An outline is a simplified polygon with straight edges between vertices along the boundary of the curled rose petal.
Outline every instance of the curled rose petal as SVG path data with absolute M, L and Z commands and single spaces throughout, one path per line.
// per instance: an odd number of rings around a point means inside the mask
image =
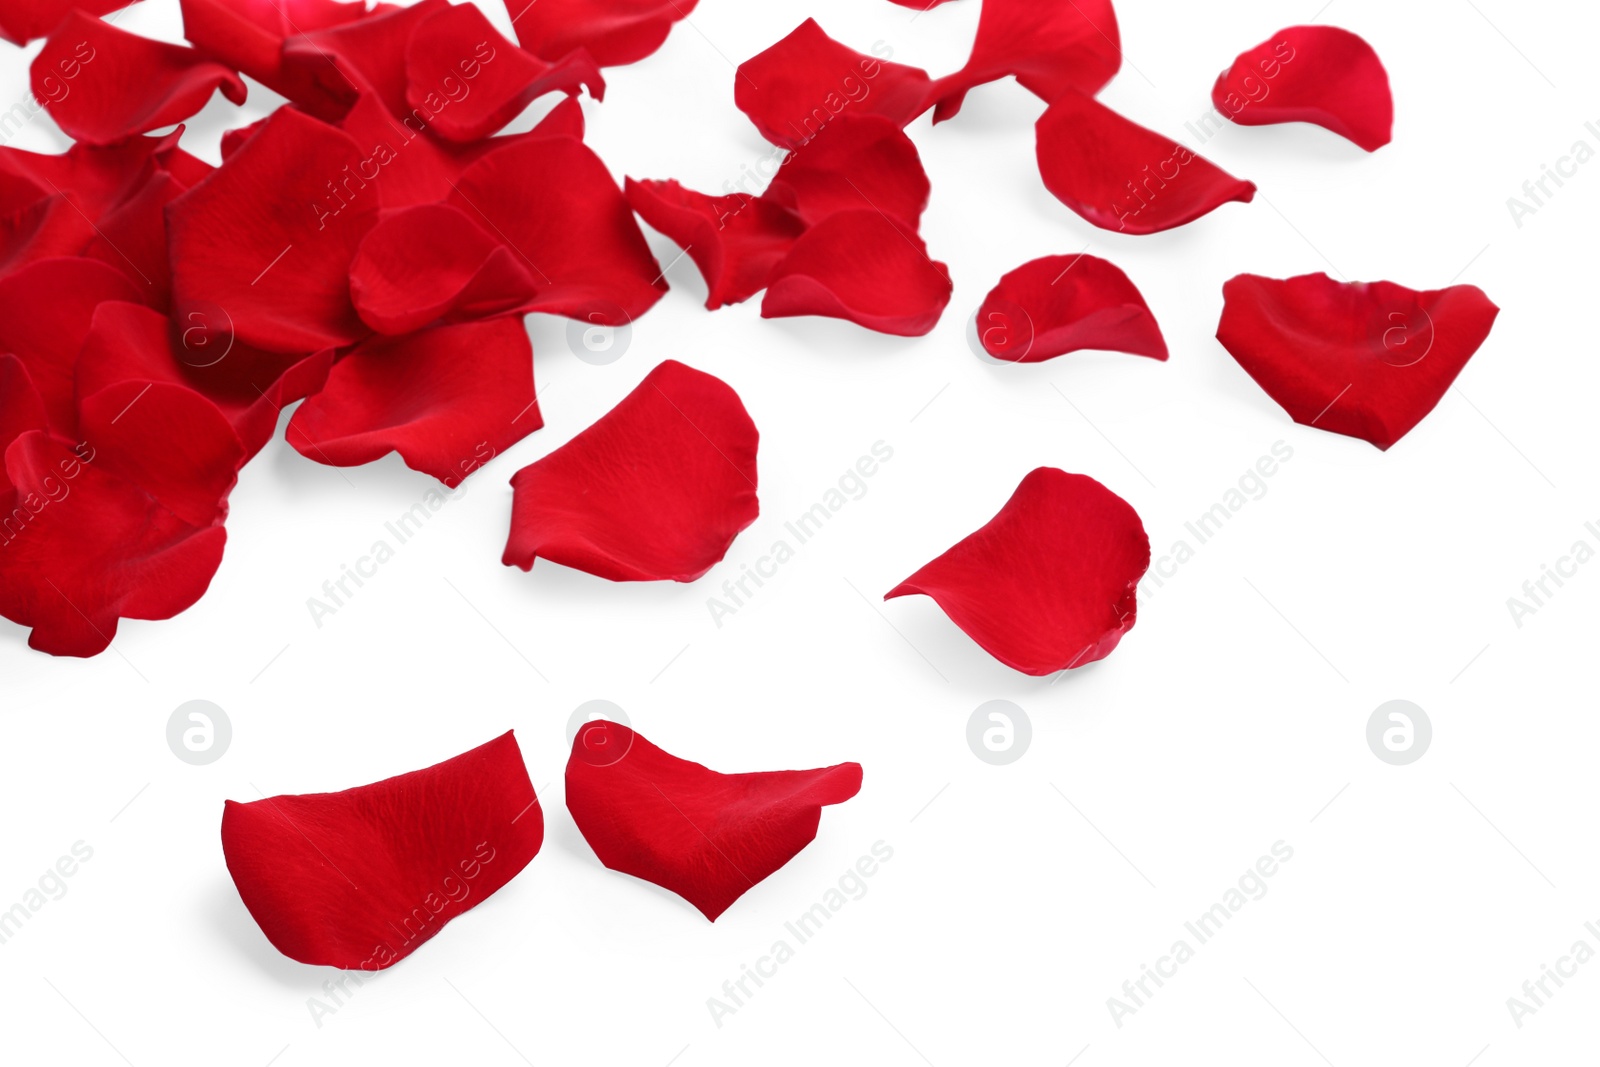
M 616 66 L 634 63 L 654 53 L 661 46 L 675 22 L 692 14 L 698 0 L 545 0 L 523 7 L 524 0 L 511 0 L 508 9 L 523 8 L 513 21 L 521 45 L 531 53 L 553 63 L 576 50 L 583 49 L 601 66 Z
M 327 98 L 319 79 L 323 72 L 287 60 L 284 46 L 288 39 L 369 17 L 366 2 L 340 2 L 336 0 L 181 0 L 185 38 L 201 51 L 231 68 L 251 77 L 293 101 L 313 106 Z
M 376 8 L 367 17 L 341 21 L 323 28 L 293 35 L 284 42 L 282 57 L 284 68 L 309 87 L 303 96 L 290 98 L 310 113 L 329 122 L 336 122 L 361 95 L 375 94 L 389 113 L 391 124 L 399 120 L 431 121 L 431 112 L 449 104 L 444 96 L 446 85 L 433 86 L 439 100 L 414 115 L 407 100 L 409 84 L 406 51 L 426 20 L 451 7 L 448 0 L 422 0 L 409 6 Z M 470 87 L 458 79 L 451 87 L 458 96 L 470 95 Z M 475 58 L 470 47 L 463 55 L 444 58 L 444 62 L 471 61 Z
M 808 19 L 791 34 L 739 66 L 735 84 L 735 102 L 770 143 L 792 148 L 805 144 L 842 112 L 881 115 L 902 128 L 927 108 L 930 79 L 923 69 L 889 62 L 881 56 L 861 54 L 830 38 L 813 19 Z
M 197 113 L 217 90 L 235 105 L 245 102 L 246 86 L 235 72 L 197 51 L 128 33 L 77 10 L 56 28 L 31 66 L 31 88 L 64 132 L 78 141 L 93 144 L 108 144 L 148 131 L 172 125 Z
M 337 467 L 369 463 L 394 450 L 410 466 L 453 488 L 471 472 L 543 424 L 535 400 L 531 344 L 520 317 L 512 316 L 446 325 L 394 338 L 375 338 L 362 343 L 334 365 L 323 388 L 297 408 L 286 434 L 288 442 L 306 458 Z
M 669 359 L 658 366 L 618 405 L 562 447 L 516 473 L 511 528 L 502 563 L 529 571 L 540 557 L 614 581 L 696 580 L 724 557 L 735 536 L 757 518 L 757 430 L 736 393 L 721 380 Z
M 971 88 L 1012 75 L 1028 90 L 1049 103 L 1068 90 L 1092 96 L 1105 86 L 1120 67 L 1122 58 L 1119 30 L 1111 0 L 982 0 L 980 20 L 972 52 L 962 69 L 933 83 L 931 98 L 935 103 L 934 122 L 954 118 Z
M 1385 451 L 1417 425 L 1434 407 L 1489 334 L 1499 310 L 1476 286 L 1459 285 L 1436 291 L 1416 291 L 1390 282 L 1342 283 L 1320 273 L 1279 280 L 1244 273 L 1224 285 L 1225 306 L 1216 337 L 1240 365 L 1297 423 L 1363 439 Z
M 1053 102 L 1036 124 L 1037 156 L 1043 180 L 1050 192 L 1082 217 L 1101 228 L 1134 234 L 1150 234 L 1188 223 L 1231 201 L 1249 202 L 1255 196 L 1255 184 L 1234 178 L 1183 146 L 1134 123 L 1087 96 L 1069 90 Z
M 1158 325 L 1139 291 L 1119 268 L 1104 259 L 1081 254 L 1043 257 L 1007 273 L 985 299 L 977 315 L 978 336 L 987 354 L 1003 361 L 1025 363 L 1038 362 L 1081 349 L 1116 351 L 1166 360 L 1169 354 Z
M 0 495 L 0 615 L 32 629 L 28 645 L 48 654 L 87 657 L 104 651 L 115 637 L 119 618 L 168 619 L 192 605 L 205 591 L 221 560 L 226 535 L 220 524 L 197 527 L 179 518 L 139 487 L 98 467 L 92 441 L 71 447 L 39 430 L 16 437 L 5 452 L 6 474 L 13 488 Z
M 1292 26 L 1239 56 L 1217 79 L 1211 94 L 1215 108 L 1238 125 L 1255 126 L 1289 122 L 1307 122 L 1324 127 L 1371 152 L 1391 141 L 1393 102 L 1387 73 L 1373 48 L 1358 35 L 1334 26 Z
M 645 222 L 683 247 L 704 276 L 708 289 L 706 305 L 709 310 L 744 301 L 765 287 L 774 267 L 785 257 L 806 225 L 795 212 L 770 200 L 741 193 L 713 196 L 687 189 L 675 181 L 638 181 L 628 178 L 624 192 L 631 207 Z
M 350 259 L 378 214 L 378 160 L 365 158 L 351 137 L 291 108 L 281 108 L 206 180 L 173 201 L 167 209 L 175 315 L 181 322 L 190 312 L 222 308 L 232 319 L 239 341 L 271 351 L 307 353 L 356 341 L 369 332 L 352 306 L 348 281 Z
M 989 523 L 964 539 L 889 592 L 884 599 L 917 594 L 930 596 L 957 626 L 1000 662 L 1025 674 L 1040 676 L 1084 665 L 1109 655 L 1136 620 L 1136 585 L 1150 563 L 1150 544 L 1138 515 L 1130 505 L 1092 478 L 1043 466 L 1029 473 L 1002 509 Z
M 249 913 L 275 948 L 297 962 L 377 972 L 402 960 L 456 918 L 505 886 L 531 862 L 543 843 L 544 819 L 516 740 L 509 731 L 495 740 L 431 767 L 338 792 L 274 796 L 251 802 L 226 801 L 220 828 L 227 868 Z
M 34 39 L 48 35 L 70 14 L 80 12 L 90 16 L 103 16 L 129 6 L 135 0 L 7 0 L 0 8 L 0 37 L 20 46 Z
M 929 258 L 921 238 L 908 227 L 870 209 L 836 213 L 808 230 L 772 274 L 762 306 L 763 318 L 815 315 L 840 318 L 880 332 L 918 337 L 932 330 L 950 299 L 952 288 L 946 266 Z
M 816 224 L 831 215 L 845 210 L 874 209 L 917 229 L 932 188 L 914 144 L 896 124 L 878 115 L 842 115 L 829 124 L 822 132 L 789 154 L 763 196 L 792 208 L 809 224 Z
M 583 726 L 575 738 L 565 777 L 567 806 L 586 841 L 606 867 L 653 883 L 680 895 L 713 922 L 753 886 L 777 871 L 816 838 L 823 807 L 848 801 L 860 791 L 862 767 L 853 762 L 812 770 L 723 774 L 667 753 L 625 726 L 599 719 Z

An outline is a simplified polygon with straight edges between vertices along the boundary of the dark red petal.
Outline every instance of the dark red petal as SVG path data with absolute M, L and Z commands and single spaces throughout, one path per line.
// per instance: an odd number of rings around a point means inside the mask
M 467 213 L 446 203 L 403 208 L 385 217 L 364 239 L 351 266 L 351 292 L 358 312 L 369 327 L 386 334 L 405 334 L 442 318 L 480 318 L 508 311 L 527 303 L 537 292 L 537 283 L 519 256 L 484 229 Z
M 1373 47 L 1354 33 L 1332 26 L 1295 26 L 1282 30 L 1267 41 L 1240 55 L 1216 80 L 1211 97 L 1217 110 L 1239 125 L 1254 126 L 1296 121 L 1316 124 L 1348 139 L 1370 152 L 1390 142 L 1394 107 L 1387 74 Z
M 111 144 L 137 134 L 175 124 L 199 112 L 217 89 L 234 104 L 243 104 L 247 88 L 237 74 L 195 50 L 128 33 L 76 10 L 57 27 L 31 66 L 31 89 L 65 133 L 79 141 L 92 144 Z
M 71 13 L 82 12 L 91 16 L 104 16 L 128 6 L 135 0 L 6 0 L 0 8 L 0 37 L 17 45 L 24 45 L 34 39 L 48 35 Z
M 1037 158 L 1046 188 L 1071 209 L 1098 227 L 1133 234 L 1150 234 L 1193 221 L 1229 201 L 1250 202 L 1256 191 L 1254 183 L 1239 180 L 1172 140 L 1136 124 L 1087 96 L 1069 90 L 1054 101 L 1036 124 Z
M 410 466 L 452 487 L 489 459 L 543 425 L 535 400 L 531 345 L 520 317 L 512 316 L 447 325 L 394 338 L 375 338 L 362 343 L 334 365 L 322 390 L 304 401 L 292 418 L 286 436 L 290 444 L 305 457 L 339 467 L 368 463 L 394 451 Z
M 1166 360 L 1169 354 L 1158 325 L 1139 291 L 1119 268 L 1104 259 L 1083 254 L 1045 257 L 1031 261 L 1004 275 L 982 304 L 977 317 L 978 336 L 985 350 L 996 359 L 1022 363 L 1040 362 L 1079 349 L 1117 351 Z
M 640 316 L 660 298 L 667 286 L 623 194 L 595 153 L 573 137 L 517 138 L 486 155 L 463 173 L 449 199 L 516 252 L 538 283 L 539 291 L 529 309 L 621 326 Z
M 667 753 L 627 727 L 600 719 L 584 726 L 575 738 L 565 777 L 567 806 L 581 833 L 605 867 L 654 883 L 680 895 L 712 921 L 755 885 L 777 871 L 816 838 L 823 806 L 846 802 L 860 792 L 862 767 L 852 762 L 814 770 L 723 774 Z
M 506 0 L 519 41 L 531 53 L 554 63 L 577 49 L 584 49 L 601 66 L 629 65 L 650 55 L 661 46 L 675 21 L 686 18 L 695 8 L 698 0 L 538 0 L 537 4 L 522 0 Z
M 886 595 L 885 600 L 916 593 L 931 596 L 957 626 L 1000 662 L 1026 674 L 1040 676 L 1084 665 L 1109 655 L 1136 620 L 1136 584 L 1150 564 L 1149 542 L 1137 512 L 1121 498 L 1090 477 L 1043 466 L 1029 473 L 1002 509 L 990 522 L 926 565 Z
M 961 70 L 934 82 L 931 97 L 937 101 L 933 121 L 940 122 L 955 116 L 970 88 L 1012 75 L 1029 90 L 1049 103 L 1068 90 L 1092 96 L 1105 86 L 1120 67 L 1122 59 L 1118 26 L 1111 0 L 983 0 L 979 25 L 970 58 Z
M 798 147 L 817 135 L 835 117 L 843 113 L 881 115 L 902 128 L 927 108 L 931 81 L 924 70 L 859 53 L 828 37 L 814 19 L 808 19 L 786 37 L 739 66 L 735 83 L 735 102 L 768 141 L 786 147 Z
M 645 222 L 683 247 L 699 269 L 708 286 L 707 308 L 712 309 L 746 300 L 765 287 L 774 267 L 784 258 L 806 226 L 802 219 L 789 209 L 771 201 L 741 193 L 713 196 L 682 187 L 677 181 L 638 181 L 628 178 L 624 190 L 631 207 Z
M 33 630 L 29 646 L 54 655 L 91 656 L 107 649 L 115 635 L 119 618 L 167 619 L 189 607 L 204 593 L 222 557 L 226 534 L 220 525 L 196 527 L 175 516 L 142 489 L 98 467 L 91 442 L 74 449 L 38 430 L 19 436 L 4 453 L 7 474 L 14 488 L 0 496 L 0 614 Z
M 1415 291 L 1390 282 L 1340 283 L 1321 273 L 1281 280 L 1243 274 L 1224 285 L 1225 306 L 1216 336 L 1231 355 L 1296 422 L 1359 438 L 1386 450 L 1417 425 L 1434 407 L 1489 334 L 1499 310 L 1476 286 L 1460 285 L 1436 291 Z
M 870 209 L 837 213 L 808 230 L 773 272 L 761 310 L 765 318 L 816 315 L 841 318 L 884 333 L 916 337 L 932 331 L 950 298 L 952 289 L 946 266 L 929 258 L 923 240 L 909 227 Z
M 347 274 L 353 254 L 378 214 L 377 161 L 365 161 L 351 137 L 291 108 L 279 108 L 260 131 L 235 152 L 215 173 L 172 203 L 167 209 L 175 315 L 181 322 L 192 312 L 222 308 L 231 318 L 239 341 L 273 351 L 307 353 L 352 342 L 369 333 L 351 303 Z
M 35 430 L 48 432 L 49 424 L 43 401 L 32 382 L 25 365 L 14 355 L 0 353 L 0 457 L 12 441 L 23 434 Z M 0 495 L 11 486 L 0 463 Z
M 425 21 L 450 7 L 448 0 L 423 0 L 410 6 L 375 9 L 369 17 L 341 21 L 327 27 L 290 36 L 283 45 L 283 66 L 290 76 L 311 85 L 292 98 L 301 107 L 323 120 L 334 122 L 361 96 L 374 92 L 395 121 L 414 118 L 428 122 L 428 110 L 414 116 L 407 101 L 408 75 L 406 58 L 409 45 Z M 444 100 L 444 86 L 437 87 L 439 99 Z M 459 59 L 472 58 L 470 49 Z
M 226 802 L 220 831 L 227 867 L 245 905 L 270 942 L 283 954 L 302 963 L 372 971 L 385 969 L 412 953 L 451 921 L 506 885 L 531 862 L 543 843 L 544 819 L 513 732 L 431 767 L 339 792 L 276 796 L 250 802 Z
M 186 186 L 169 172 L 156 169 L 141 188 L 131 194 L 128 199 L 100 219 L 95 235 L 85 248 L 84 255 L 102 262 L 124 273 L 140 290 L 142 300 L 153 307 L 165 309 L 171 302 L 171 275 L 165 217 L 165 206 L 186 191 Z
M 512 522 L 502 563 L 529 571 L 540 557 L 614 581 L 696 580 L 723 558 L 736 535 L 756 519 L 758 431 L 735 391 L 719 379 L 669 359 L 652 370 L 617 406 L 563 446 L 515 474 Z
M 787 157 L 763 196 L 792 208 L 809 224 L 816 224 L 836 212 L 872 208 L 906 224 L 914 232 L 929 199 L 930 183 L 914 144 L 895 123 L 876 115 L 845 113 Z

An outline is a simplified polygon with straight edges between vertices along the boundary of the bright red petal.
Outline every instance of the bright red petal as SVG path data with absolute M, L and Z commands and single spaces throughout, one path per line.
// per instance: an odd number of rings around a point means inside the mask
M 1384 450 L 1404 436 L 1432 410 L 1490 332 L 1499 310 L 1476 286 L 1461 285 L 1435 291 L 1416 291 L 1389 282 L 1340 283 L 1321 273 L 1280 280 L 1247 274 L 1234 277 L 1224 287 L 1225 306 L 1216 336 L 1233 357 L 1296 422 L 1366 440 Z
M 1169 354 L 1158 325 L 1139 291 L 1119 268 L 1104 259 L 1081 254 L 1038 258 L 1006 274 L 986 298 L 977 315 L 978 336 L 985 350 L 998 360 L 1022 363 L 1040 362 L 1079 349 L 1116 351 L 1166 360 Z
M 880 332 L 917 337 L 933 330 L 953 291 L 946 266 L 929 258 L 923 241 L 911 228 L 870 209 L 837 213 L 808 230 L 772 274 L 761 310 L 765 318 L 816 315 L 841 318 Z
M 740 193 L 712 196 L 682 187 L 677 181 L 638 181 L 628 178 L 624 190 L 630 206 L 645 222 L 684 248 L 704 277 L 708 286 L 707 309 L 744 301 L 765 287 L 774 267 L 785 257 L 805 227 L 804 221 L 789 209 L 767 199 Z
M 659 49 L 676 21 L 686 18 L 695 8 L 698 0 L 537 0 L 507 0 L 508 11 L 514 16 L 514 28 L 524 49 L 552 63 L 581 48 L 601 66 L 614 66 L 635 63 Z
M 1231 201 L 1250 202 L 1256 191 L 1253 183 L 1236 179 L 1176 142 L 1136 124 L 1087 96 L 1069 90 L 1053 102 L 1036 124 L 1038 164 L 1046 187 L 1072 210 L 1100 228 L 1135 234 L 1150 234 L 1188 223 Z
M 814 770 L 723 774 L 665 752 L 625 726 L 602 720 L 589 723 L 576 736 L 565 776 L 567 806 L 584 837 L 605 867 L 654 883 L 682 896 L 712 922 L 747 891 L 782 867 L 817 837 L 822 807 L 845 802 L 860 792 L 862 767 L 850 762 Z
M 763 196 L 794 209 L 808 224 L 815 224 L 833 214 L 847 210 L 874 209 L 906 224 L 915 231 L 930 195 L 930 183 L 914 144 L 895 123 L 876 115 L 847 113 L 828 125 L 823 132 L 789 154 Z
M 227 801 L 220 833 L 227 867 L 245 905 L 270 942 L 283 954 L 302 963 L 375 971 L 387 968 L 412 953 L 451 921 L 506 885 L 532 861 L 543 843 L 544 819 L 514 735 L 510 731 L 493 741 L 431 767 L 340 792 L 277 796 L 244 803 Z
M 529 571 L 539 557 L 614 581 L 695 580 L 723 558 L 736 535 L 757 518 L 757 430 L 736 393 L 723 381 L 670 359 L 657 367 L 616 407 L 562 447 L 516 473 L 511 528 L 502 563 Z
M 962 70 L 934 82 L 931 97 L 937 101 L 933 120 L 938 123 L 956 115 L 970 89 L 1014 74 L 1020 84 L 1049 103 L 1068 90 L 1092 96 L 1105 86 L 1120 67 L 1122 59 L 1118 26 L 1111 0 L 983 0 L 979 26 L 971 55 Z
M 739 66 L 735 83 L 735 104 L 773 144 L 794 148 L 806 143 L 841 113 L 881 115 L 902 128 L 927 108 L 931 81 L 924 70 L 859 53 L 828 37 L 814 19 L 808 19 L 786 37 Z
M 324 388 L 299 406 L 286 432 L 289 443 L 306 458 L 336 466 L 352 466 L 371 462 L 394 450 L 413 469 L 427 473 L 452 488 L 478 467 L 543 424 L 535 402 L 531 345 L 520 317 L 512 316 L 443 326 L 394 338 L 376 338 L 363 343 L 333 366 Z
M 1333 26 L 1297 26 L 1286 29 L 1239 56 L 1214 84 L 1212 99 L 1217 110 L 1239 125 L 1254 126 L 1288 122 L 1310 122 L 1335 132 L 1370 152 L 1390 142 L 1394 107 L 1387 74 L 1376 52 L 1362 37 Z
M 0 353 L 0 457 L 11 443 L 21 435 L 34 430 L 48 432 L 49 424 L 43 401 L 32 382 L 25 365 L 14 355 Z M 0 494 L 12 487 L 0 463 Z
M 1134 508 L 1094 479 L 1043 466 L 1029 473 L 1003 508 L 988 524 L 971 534 L 888 593 L 885 599 L 917 594 L 931 596 L 957 626 L 999 661 L 1025 674 L 1040 676 L 1084 665 L 1109 655 L 1136 620 L 1136 586 L 1150 562 L 1149 541 Z
M 48 35 L 71 13 L 81 12 L 91 16 L 104 16 L 128 6 L 135 0 L 6 0 L 0 8 L 0 37 L 17 45 L 24 45 L 34 39 Z

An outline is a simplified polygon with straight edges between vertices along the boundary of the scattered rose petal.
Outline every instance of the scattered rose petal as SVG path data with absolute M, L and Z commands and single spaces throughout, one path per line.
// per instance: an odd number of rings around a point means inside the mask
M 681 896 L 713 922 L 747 891 L 782 867 L 816 838 L 823 806 L 846 802 L 858 793 L 862 780 L 862 766 L 852 762 L 814 770 L 723 774 L 665 752 L 625 726 L 599 719 L 579 729 L 566 770 L 566 803 L 581 833 L 605 867 L 654 883 Z
M 825 130 L 789 154 L 763 196 L 793 209 L 809 224 L 815 224 L 837 212 L 872 208 L 917 229 L 932 188 L 914 144 L 895 123 L 876 115 L 846 113 L 828 125 Z
M 1229 201 L 1249 202 L 1255 195 L 1255 184 L 1237 179 L 1186 148 L 1157 133 L 1137 125 L 1089 97 L 1069 90 L 1055 100 L 1036 124 L 1038 162 L 1047 189 L 1071 209 L 1100 228 L 1135 234 L 1158 232 L 1191 222 Z
M 314 107 L 326 97 L 319 79 L 324 73 L 286 58 L 285 43 L 291 38 L 369 17 L 365 2 L 344 3 L 337 0 L 180 0 L 185 38 L 198 49 L 227 66 L 254 79 L 295 102 Z
M 431 767 L 338 792 L 273 796 L 250 802 L 226 801 L 220 832 L 226 864 L 244 904 L 269 941 L 283 954 L 302 963 L 371 971 L 387 968 L 409 955 L 451 921 L 503 887 L 529 864 L 544 842 L 543 816 L 514 735 L 509 731 L 493 741 Z
M 1499 310 L 1476 286 L 1460 285 L 1436 291 L 1415 291 L 1390 282 L 1340 283 L 1320 273 L 1279 280 L 1244 273 L 1224 285 L 1225 306 L 1216 336 L 1237 362 L 1296 422 L 1366 440 L 1384 451 L 1413 429 L 1434 407 L 1489 334 Z
M 1025 674 L 1040 676 L 1084 665 L 1109 655 L 1136 621 L 1136 584 L 1150 564 L 1149 542 L 1138 515 L 1130 505 L 1092 478 L 1043 466 L 1029 473 L 1003 508 L 987 525 L 965 538 L 889 592 L 884 599 L 917 594 L 931 596 L 957 626 L 1000 662 Z
M 1393 102 L 1387 73 L 1373 48 L 1358 35 L 1334 26 L 1292 26 L 1239 56 L 1216 80 L 1212 95 L 1215 108 L 1238 125 L 1255 126 L 1289 122 L 1307 122 L 1324 127 L 1371 152 L 1391 141 Z
M 1117 73 L 1122 61 L 1119 31 L 1111 0 L 982 0 L 979 26 L 970 57 L 962 69 L 933 83 L 934 123 L 954 117 L 971 88 L 1012 75 L 1026 88 L 1049 103 L 1068 90 L 1093 96 Z
M 735 536 L 757 518 L 757 430 L 736 393 L 721 380 L 669 359 L 658 366 L 618 405 L 562 447 L 516 473 L 511 528 L 502 563 L 529 571 L 540 557 L 614 581 L 696 580 L 724 557 Z
M 11 442 L 23 434 L 33 430 L 48 431 L 49 422 L 43 401 L 33 384 L 26 367 L 18 357 L 10 354 L 0 354 L 0 458 Z M 0 462 L 0 493 L 11 487 Z
M 715 197 L 682 187 L 677 181 L 639 181 L 629 178 L 624 189 L 630 206 L 645 222 L 683 247 L 706 280 L 708 310 L 744 301 L 766 287 L 768 278 L 805 228 L 805 222 L 790 209 L 765 198 L 738 193 Z
M 600 67 L 632 64 L 654 53 L 663 43 L 674 23 L 693 13 L 698 0 L 537 0 L 506 0 L 520 44 L 531 53 L 553 63 L 579 49 L 586 51 Z
M 978 336 L 986 352 L 999 360 L 1022 363 L 1038 362 L 1081 349 L 1116 351 L 1166 360 L 1169 353 L 1156 321 L 1138 290 L 1121 270 L 1108 261 L 1086 254 L 1040 257 L 1006 274 L 987 296 L 977 315 Z
M 165 214 L 166 206 L 188 189 L 181 181 L 165 169 L 152 172 L 144 185 L 100 219 L 95 228 L 95 236 L 84 249 L 84 257 L 98 260 L 121 272 L 140 289 L 142 299 L 152 307 L 167 308 L 171 300 L 171 275 Z
M 92 16 L 104 16 L 128 6 L 135 0 L 6 0 L 0 8 L 0 37 L 20 46 L 51 33 L 69 14 L 80 12 Z

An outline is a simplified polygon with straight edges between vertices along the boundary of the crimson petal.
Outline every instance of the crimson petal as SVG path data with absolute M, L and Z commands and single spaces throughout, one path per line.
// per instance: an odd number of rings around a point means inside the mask
M 1372 152 L 1391 141 L 1393 102 L 1387 73 L 1373 48 L 1358 35 L 1333 26 L 1292 26 L 1239 56 L 1217 79 L 1211 96 L 1216 109 L 1239 125 L 1254 126 L 1296 121 L 1318 124 Z
M 128 6 L 135 0 L 7 0 L 0 10 L 0 37 L 19 46 L 49 34 L 70 14 L 78 12 L 97 17 L 112 13 Z
M 554 63 L 577 49 L 584 49 L 601 67 L 632 64 L 654 53 L 664 41 L 675 22 L 692 14 L 698 0 L 538 0 L 537 5 L 523 0 L 510 0 L 508 8 L 522 8 L 513 21 L 520 42 L 529 52 Z
M 605 867 L 654 883 L 681 896 L 713 922 L 753 886 L 777 871 L 817 837 L 822 807 L 845 802 L 860 792 L 862 767 L 852 762 L 814 770 L 723 774 L 667 753 L 627 727 L 601 719 L 587 724 L 576 735 L 565 776 L 567 806 L 581 833 Z
M 788 155 L 763 197 L 791 207 L 809 224 L 815 224 L 840 211 L 872 208 L 905 223 L 914 231 L 928 202 L 931 186 L 915 146 L 898 125 L 880 116 L 846 114 L 829 124 L 821 133 Z
M 515 474 L 511 528 L 502 563 L 529 571 L 540 557 L 614 581 L 696 580 L 724 557 L 735 536 L 757 518 L 757 430 L 734 389 L 714 377 L 669 359 L 652 370 L 617 406 L 563 446 Z
M 1166 361 L 1169 353 L 1157 323 L 1139 291 L 1117 266 L 1097 257 L 1081 254 L 1045 257 L 1031 261 L 1004 275 L 982 304 L 977 319 L 979 339 L 989 355 L 1008 362 L 1037 363 L 1079 349 L 1119 351 Z
M 765 287 L 772 272 L 806 227 L 804 221 L 788 208 L 770 200 L 741 193 L 713 196 L 682 187 L 677 181 L 637 181 L 629 177 L 624 192 L 631 207 L 645 222 L 684 248 L 706 280 L 708 291 L 706 305 L 709 310 L 746 300 Z
M 431 767 L 338 792 L 270 797 L 246 803 L 226 801 L 220 833 L 227 867 L 244 904 L 269 941 L 283 954 L 302 963 L 372 971 L 388 968 L 413 952 L 450 922 L 503 887 L 532 861 L 543 843 L 544 819 L 516 740 L 510 731 L 493 741 Z
M 1136 620 L 1136 584 L 1150 564 L 1149 542 L 1139 517 L 1130 505 L 1090 477 L 1043 466 L 1027 474 L 998 515 L 889 592 L 884 599 L 918 594 L 931 596 L 957 626 L 1000 662 L 1025 674 L 1040 676 L 1084 665 L 1109 655 Z
M 1225 306 L 1216 336 L 1237 362 L 1296 422 L 1360 438 L 1385 451 L 1418 424 L 1435 406 L 1488 335 L 1500 310 L 1475 286 L 1459 285 L 1436 291 L 1416 291 L 1390 282 L 1342 283 L 1320 273 L 1279 280 L 1244 273 L 1224 285 Z

